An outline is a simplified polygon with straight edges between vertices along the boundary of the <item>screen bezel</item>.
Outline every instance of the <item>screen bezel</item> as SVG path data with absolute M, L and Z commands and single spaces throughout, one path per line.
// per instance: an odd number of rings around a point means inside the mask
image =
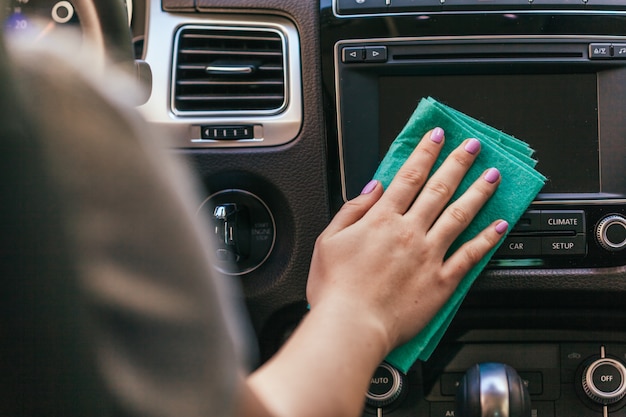
M 501 39 L 467 39 L 451 41 L 447 39 L 419 39 L 419 45 L 429 45 L 429 59 L 418 59 L 411 62 L 401 62 L 394 60 L 393 50 L 396 45 L 411 45 L 416 41 L 386 39 L 382 40 L 342 41 L 335 45 L 336 82 L 339 152 L 343 201 L 356 197 L 378 166 L 380 153 L 378 136 L 379 128 L 378 111 L 379 101 L 378 90 L 380 77 L 399 76 L 430 76 L 434 74 L 468 75 L 511 74 L 568 74 L 595 73 L 597 80 L 599 167 L 599 188 L 597 193 L 580 193 L 540 194 L 536 201 L 587 201 L 626 198 L 626 178 L 621 178 L 620 171 L 626 162 L 626 150 L 622 145 L 626 132 L 626 119 L 618 104 L 626 102 L 626 61 L 588 59 L 589 44 L 608 40 L 604 39 L 578 39 L 571 37 L 555 37 L 548 39 L 519 39 L 509 37 Z M 340 60 L 343 46 L 380 45 L 388 46 L 389 58 L 385 63 L 367 63 L 345 64 Z M 455 48 L 464 51 L 470 46 L 473 50 L 481 50 L 486 41 L 491 45 L 503 42 L 511 58 L 472 60 L 454 57 Z M 528 46 L 537 43 L 558 50 L 574 50 L 581 56 L 547 57 L 534 57 L 527 53 Z M 440 50 L 446 53 L 439 60 L 435 53 Z M 516 51 L 524 51 L 518 55 L 522 58 L 515 58 Z

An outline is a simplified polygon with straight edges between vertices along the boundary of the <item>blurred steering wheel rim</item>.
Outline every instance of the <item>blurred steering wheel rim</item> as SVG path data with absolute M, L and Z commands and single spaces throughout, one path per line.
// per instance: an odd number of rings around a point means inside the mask
M 71 0 L 81 23 L 81 28 L 85 37 L 100 56 L 102 62 L 108 60 L 124 66 L 134 66 L 134 53 L 127 9 L 124 0 Z

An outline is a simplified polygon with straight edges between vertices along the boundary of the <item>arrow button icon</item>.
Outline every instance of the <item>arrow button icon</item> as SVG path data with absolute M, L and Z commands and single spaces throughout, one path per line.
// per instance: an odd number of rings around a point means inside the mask
M 365 49 L 362 47 L 346 47 L 342 49 L 343 54 L 342 61 L 346 63 L 362 62 L 365 57 Z
M 366 46 L 365 49 L 365 62 L 387 62 L 387 46 Z

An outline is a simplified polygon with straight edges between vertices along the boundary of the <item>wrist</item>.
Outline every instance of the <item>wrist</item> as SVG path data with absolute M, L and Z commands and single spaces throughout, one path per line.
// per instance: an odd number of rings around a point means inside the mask
M 375 368 L 393 348 L 395 344 L 391 335 L 390 329 L 382 319 L 382 314 L 376 314 L 373 309 L 366 307 L 360 300 L 353 298 L 336 300 L 331 297 L 326 297 L 322 301 L 311 306 L 311 310 L 308 319 L 312 321 L 322 323 L 329 334 L 333 333 L 335 338 L 343 339 L 350 347 L 350 354 L 355 354 L 354 350 L 360 348 L 364 350 L 362 354 L 370 357 Z

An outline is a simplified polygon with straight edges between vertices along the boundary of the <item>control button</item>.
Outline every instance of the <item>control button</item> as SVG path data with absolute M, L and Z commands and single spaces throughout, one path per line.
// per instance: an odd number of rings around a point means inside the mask
M 618 370 L 613 365 L 609 364 L 603 364 L 595 368 L 591 376 L 593 380 L 593 385 L 599 389 L 600 391 L 608 393 L 616 391 L 623 384 L 622 377 Z
M 355 14 L 373 12 L 381 11 L 385 11 L 387 6 L 387 0 L 337 0 L 337 12 L 341 14 Z
M 585 235 L 580 236 L 548 237 L 542 237 L 542 255 L 559 255 L 561 256 L 566 255 L 586 255 L 586 244 Z
M 447 396 L 455 396 L 457 392 L 457 389 L 464 374 L 462 373 L 445 373 L 441 375 L 440 383 L 441 385 L 441 394 Z
M 253 126 L 247 125 L 241 126 L 201 126 L 201 139 L 220 140 L 231 140 L 254 139 L 254 131 Z
M 512 232 L 533 232 L 541 230 L 541 212 L 538 210 L 532 210 L 524 213 L 515 225 L 512 230 Z
M 369 46 L 365 48 L 365 62 L 387 62 L 387 46 Z
M 540 237 L 509 236 L 504 241 L 496 253 L 497 256 L 529 257 L 532 257 L 541 255 L 541 251 L 542 241 Z
M 344 63 L 363 62 L 365 58 L 365 49 L 362 47 L 345 47 L 342 51 L 343 53 L 342 60 Z
M 614 359 L 608 358 L 603 358 L 595 361 L 584 370 L 582 382 L 583 389 L 589 398 L 600 404 L 607 405 L 617 402 L 623 398 L 626 394 L 626 369 L 622 363 Z
M 600 245 L 604 248 L 610 251 L 618 251 L 624 249 L 626 246 L 626 219 L 620 215 L 609 215 L 599 222 L 596 229 L 596 237 Z
M 585 219 L 585 215 L 584 211 L 557 211 L 545 210 L 541 212 L 541 230 L 550 231 L 571 231 L 577 233 L 584 233 L 585 229 L 584 221 Z
M 593 43 L 589 45 L 589 55 L 590 59 L 611 59 L 611 44 L 601 43 Z
M 626 59 L 626 44 L 622 43 L 620 44 L 613 44 L 613 57 L 617 59 Z
M 519 372 L 519 375 L 522 379 L 527 388 L 530 395 L 541 395 L 543 392 L 543 377 L 541 372 Z
M 377 369 L 371 380 L 370 386 L 366 395 L 366 403 L 375 407 L 382 407 L 390 404 L 398 398 L 402 392 L 403 384 L 402 376 L 399 371 L 392 366 L 386 363 L 382 363 Z
M 266 204 L 254 194 L 243 190 L 230 189 L 217 192 L 206 199 L 199 208 L 197 214 L 206 218 L 210 223 L 214 241 L 216 260 L 215 265 L 218 270 L 229 275 L 241 275 L 253 271 L 266 261 L 273 249 L 275 241 L 275 223 L 273 217 Z

